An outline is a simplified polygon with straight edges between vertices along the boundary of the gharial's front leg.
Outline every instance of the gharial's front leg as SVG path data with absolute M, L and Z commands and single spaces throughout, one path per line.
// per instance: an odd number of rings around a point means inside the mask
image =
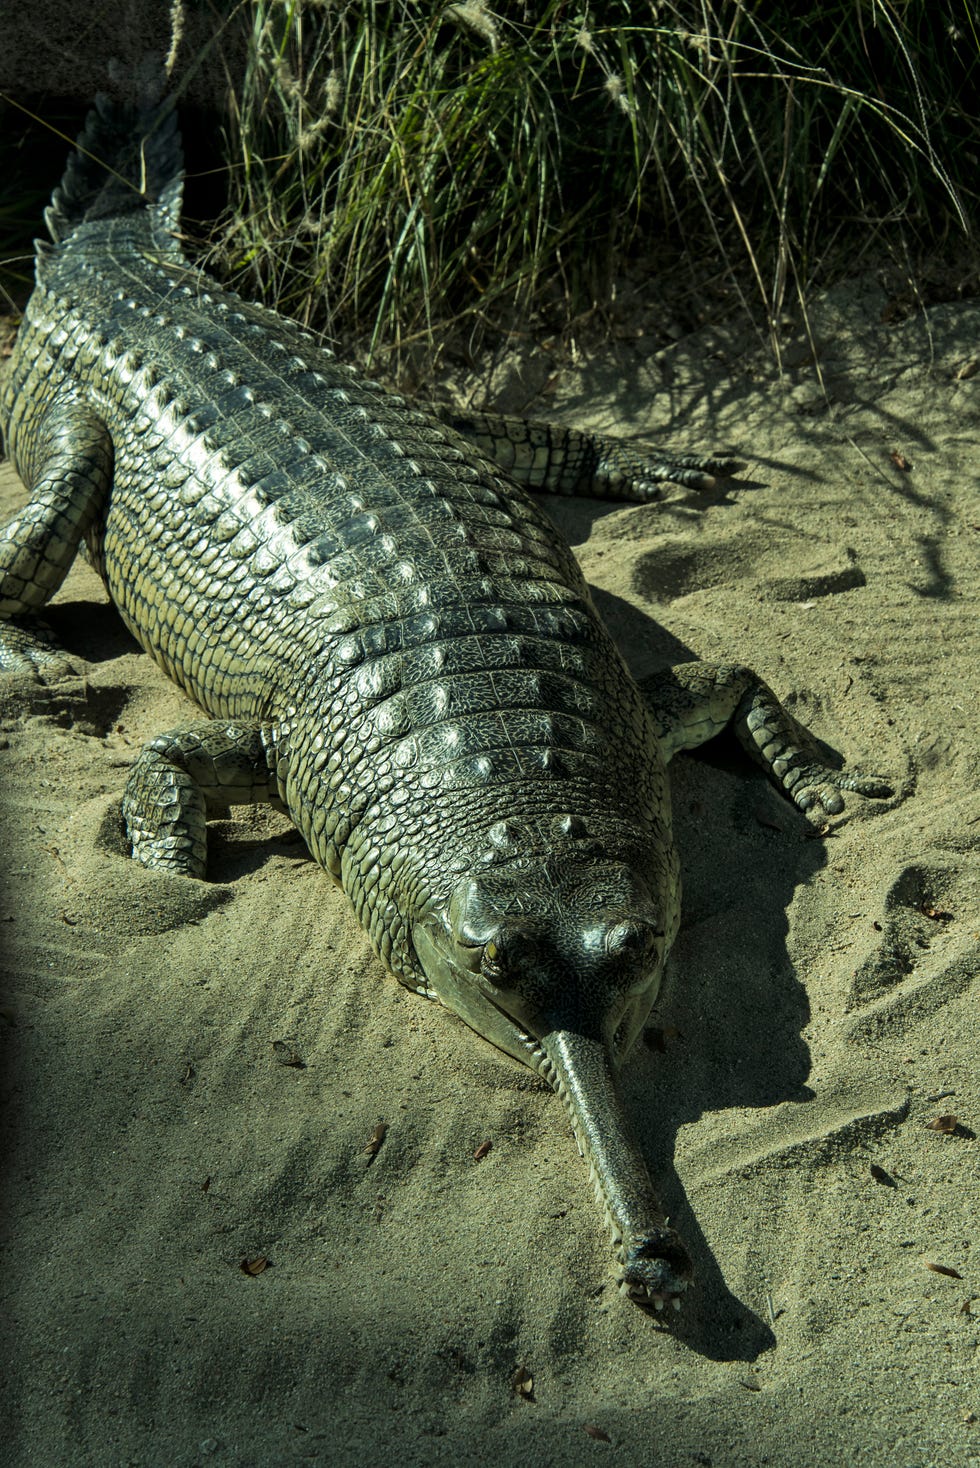
M 106 425 L 85 405 L 70 400 L 52 405 L 37 428 L 36 443 L 24 472 L 31 492 L 27 505 L 0 531 L 0 672 L 57 676 L 71 669 L 46 630 L 32 616 L 61 585 L 76 556 L 81 541 L 107 501 L 112 483 L 113 449 Z
M 554 423 L 495 413 L 429 405 L 434 416 L 468 438 L 523 487 L 531 490 L 645 503 L 660 498 L 664 483 L 673 483 L 700 490 L 713 488 L 718 477 L 729 477 L 745 466 L 726 456 L 673 454 L 651 445 L 636 451 L 620 440 Z
M 774 784 L 802 810 L 838 814 L 844 807 L 841 791 L 853 791 L 872 798 L 889 798 L 894 792 L 884 777 L 836 769 L 827 764 L 812 734 L 787 711 L 767 684 L 749 667 L 691 661 L 642 680 L 640 685 L 648 703 L 658 740 L 666 760 L 679 750 L 701 745 L 730 725 L 743 746 L 766 771 Z

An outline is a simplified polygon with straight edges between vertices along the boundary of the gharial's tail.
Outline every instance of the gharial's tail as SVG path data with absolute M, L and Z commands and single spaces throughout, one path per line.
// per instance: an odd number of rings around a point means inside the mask
M 55 245 L 62 243 L 83 223 L 147 211 L 154 242 L 161 249 L 173 253 L 182 199 L 183 159 L 181 140 L 172 103 L 161 99 L 161 87 L 150 84 L 142 86 L 139 103 L 119 103 L 100 93 L 87 118 L 60 185 L 54 190 L 51 205 L 45 210 L 45 220 Z

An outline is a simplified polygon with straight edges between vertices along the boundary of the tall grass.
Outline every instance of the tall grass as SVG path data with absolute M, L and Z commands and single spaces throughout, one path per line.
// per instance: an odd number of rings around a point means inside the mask
M 394 369 L 408 353 L 504 326 L 564 330 L 610 300 L 615 279 L 633 262 L 655 263 L 677 286 L 679 262 L 689 264 L 695 281 L 710 268 L 735 278 L 757 317 L 768 323 L 830 271 L 887 245 L 914 257 L 975 236 L 980 158 L 980 41 L 975 0 L 772 0 L 500 0 L 494 7 L 482 0 L 214 0 L 216 41 L 196 54 L 177 37 L 184 7 L 178 2 L 172 59 L 177 92 L 193 75 L 213 77 L 229 188 L 228 209 L 208 237 L 213 265 L 234 285 L 265 298 Z M 64 145 L 54 138 L 56 163 L 25 173 L 24 149 L 9 145 L 0 180 L 0 226 L 9 237 L 36 232 L 41 200 L 27 197 L 34 175 L 56 178 Z M 11 294 L 27 287 L 31 259 L 9 249 Z M 230 108 L 220 109 L 222 55 Z
M 801 297 L 829 260 L 893 239 L 912 254 L 974 231 L 980 168 L 980 117 L 972 104 L 980 79 L 980 41 L 970 0 L 850 0 L 806 6 L 745 0 L 597 0 L 591 4 L 448 4 L 430 0 L 360 0 L 344 5 L 298 0 L 247 0 L 234 12 L 250 25 L 246 71 L 229 128 L 232 194 L 226 227 L 215 247 L 222 270 L 342 338 L 359 337 L 374 356 L 442 338 L 452 327 L 524 322 L 537 313 L 559 328 L 608 297 L 609 283 L 631 255 L 652 250 L 696 260 L 718 254 L 750 281 L 765 318 L 776 320 L 788 295 Z

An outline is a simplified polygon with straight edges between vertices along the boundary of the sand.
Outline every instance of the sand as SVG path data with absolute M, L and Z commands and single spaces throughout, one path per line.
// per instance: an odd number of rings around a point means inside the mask
M 874 280 L 858 280 L 813 304 L 821 384 L 802 332 L 783 334 L 784 375 L 756 342 L 711 328 L 656 356 L 627 341 L 557 379 L 536 413 L 685 447 L 729 446 L 751 463 L 736 485 L 702 496 L 677 490 L 652 507 L 556 504 L 606 617 L 637 672 L 694 655 L 753 664 L 849 763 L 893 777 L 893 801 L 851 800 L 822 840 L 728 742 L 674 761 L 672 779 L 685 882 L 685 920 L 653 1031 L 628 1065 L 624 1088 L 652 1170 L 697 1262 L 697 1287 L 669 1332 L 621 1299 L 591 1189 L 557 1098 L 446 1012 L 401 989 L 372 955 L 349 910 L 282 818 L 250 808 L 215 826 L 207 885 L 146 873 L 127 859 L 118 809 L 127 769 L 142 741 L 188 717 L 188 703 L 123 631 L 92 571 L 78 564 L 49 618 L 80 673 L 49 688 L 10 680 L 0 693 L 5 1174 L 3 1459 L 9 1465 L 400 1464 L 838 1465 L 980 1465 L 978 950 L 978 531 L 980 305 L 958 303 L 898 321 Z M 1 502 L 12 510 L 24 493 L 6 465 Z M 373 1159 L 363 1149 L 381 1120 L 388 1133 Z M 522 1366 L 533 1377 L 531 1400 L 511 1385 Z M 520 395 L 516 368 L 490 385 Z M 941 1114 L 959 1119 L 951 1135 L 928 1126 Z

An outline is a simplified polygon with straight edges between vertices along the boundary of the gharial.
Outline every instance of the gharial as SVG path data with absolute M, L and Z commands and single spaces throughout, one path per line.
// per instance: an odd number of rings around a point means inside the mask
M 30 499 L 0 535 L 0 667 L 56 676 L 60 657 L 31 616 L 58 589 L 82 542 L 133 635 L 209 717 L 155 737 L 137 758 L 122 804 L 136 860 L 203 879 L 208 809 L 269 799 L 286 809 L 318 861 L 345 891 L 377 952 L 403 985 L 440 1000 L 488 1040 L 545 1076 L 562 1097 L 618 1249 L 621 1286 L 635 1302 L 659 1309 L 678 1302 L 692 1275 L 687 1249 L 663 1215 L 617 1092 L 616 1073 L 649 1016 L 679 921 L 679 879 L 665 766 L 674 752 L 704 742 L 728 725 L 800 809 L 841 810 L 841 789 L 885 797 L 887 781 L 828 768 L 813 740 L 749 668 L 691 662 L 638 688 L 597 615 L 573 553 L 523 488 L 647 501 L 665 480 L 702 488 L 740 467 L 729 460 L 656 452 L 641 460 L 613 441 L 538 424 L 416 406 L 344 365 L 299 326 L 224 289 L 186 259 L 176 238 L 184 168 L 174 109 L 157 96 L 129 105 L 98 98 L 46 216 L 53 243 L 37 242 L 36 277 L 0 402 L 0 428 Z

